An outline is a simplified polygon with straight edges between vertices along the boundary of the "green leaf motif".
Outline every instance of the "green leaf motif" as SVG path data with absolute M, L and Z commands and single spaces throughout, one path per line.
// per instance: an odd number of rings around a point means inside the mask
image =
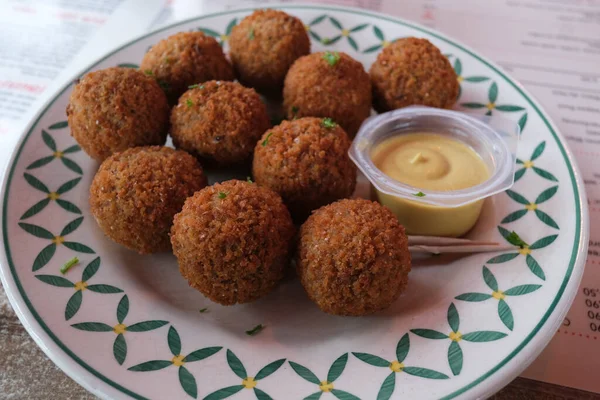
M 193 362 L 202 360 L 211 356 L 219 352 L 222 348 L 220 345 L 215 347 L 209 347 L 193 351 L 184 358 L 184 362 Z M 167 323 L 167 321 L 154 321 L 157 322 L 163 322 Z
M 42 137 L 45 144 L 53 151 L 57 151 L 56 143 L 55 142 L 51 135 L 49 134 L 44 130 L 42 130 Z
M 72 324 L 71 326 L 76 329 L 85 331 L 98 332 L 109 332 L 113 330 L 113 327 L 110 326 L 104 323 L 98 322 L 82 322 L 84 323 L 80 323 Z
M 80 243 L 74 242 L 70 242 L 66 241 L 62 244 L 66 247 L 70 249 L 81 253 L 94 254 L 95 254 L 95 251 L 89 247 Z
M 358 32 L 364 29 L 370 25 L 368 24 L 361 24 L 356 26 L 351 29 L 350 28 L 350 32 Z
M 504 292 L 505 295 L 510 296 L 518 296 L 527 294 L 535 291 L 541 288 L 542 286 L 543 285 L 525 284 L 527 285 L 522 285 L 516 286 L 505 291 Z
M 221 400 L 231 396 L 244 389 L 244 385 L 234 385 L 236 386 L 232 386 L 221 389 L 214 392 L 205 397 L 203 400 Z
M 389 367 L 390 363 L 390 362 L 378 356 L 366 353 L 353 352 L 352 354 L 359 359 L 364 362 L 371 365 L 378 367 Z
M 35 161 L 25 168 L 28 170 L 31 169 L 35 169 L 43 166 L 51 162 L 54 158 L 53 154 L 52 156 L 50 156 L 44 157 Z
M 502 299 L 500 299 L 498 305 L 498 314 L 500 318 L 503 323 L 508 329 L 512 331 L 514 327 L 514 320 L 512 312 L 510 308 L 506 302 Z
M 225 30 L 226 35 L 230 35 L 232 31 L 233 27 L 235 27 L 237 24 L 237 18 L 233 18 L 229 23 L 226 28 L 226 32 Z
M 75 162 L 68 158 L 64 156 L 60 158 L 62 162 L 66 167 L 74 172 L 79 174 L 83 174 L 83 171 Z
M 51 275 L 35 275 L 36 278 L 41 281 L 48 284 L 58 287 L 67 287 L 72 288 L 76 285 L 69 280 L 65 278 L 59 276 Z
M 323 40 L 321 42 L 322 44 L 327 45 L 331 45 L 335 43 L 341 39 L 341 36 L 339 35 L 332 38 L 323 38 Z
M 52 258 L 55 253 L 56 249 L 56 244 L 52 243 L 41 250 L 41 251 L 35 259 L 32 267 L 32 271 L 34 272 L 40 269 L 46 265 Z
M 542 155 L 545 149 L 546 143 L 545 141 L 542 141 L 534 150 L 531 157 L 531 161 L 533 161 L 535 160 Z
M 232 351 L 228 349 L 226 355 L 227 360 L 228 364 L 232 370 L 236 375 L 242 379 L 244 379 L 248 376 L 245 368 L 239 359 Z
M 66 182 L 58 188 L 56 192 L 59 194 L 63 194 L 75 187 L 81 180 L 83 178 L 79 177 Z
M 394 392 L 395 386 L 395 372 L 393 372 L 386 377 L 377 395 L 377 400 L 389 400 Z
M 489 294 L 473 292 L 468 292 L 470 293 L 465 293 L 455 297 L 455 299 L 464 301 L 473 302 L 479 302 L 487 300 L 493 297 Z
M 327 375 L 327 382 L 334 382 L 343 372 L 347 363 L 348 359 L 348 353 L 345 353 L 337 359 L 333 363 L 330 368 Z
M 404 361 L 408 354 L 410 347 L 410 339 L 408 333 L 407 333 L 402 336 L 397 345 L 396 350 L 396 355 L 397 361 L 401 363 Z
M 497 110 L 507 112 L 513 112 L 526 110 L 522 107 L 513 105 L 498 105 L 494 108 Z
M 468 102 L 466 103 L 462 103 L 461 106 L 466 108 L 473 109 L 478 109 L 486 107 L 485 105 L 481 103 L 472 102 Z
M 24 173 L 24 177 L 27 182 L 34 188 L 45 193 L 50 193 L 50 191 L 46 185 L 39 180 L 34 176 L 30 174 L 26 173 Z
M 528 200 L 523 196 L 511 190 L 507 190 L 506 193 L 510 198 L 517 202 L 521 204 L 526 205 L 530 204 L 529 200 Z
M 450 379 L 447 375 L 430 369 L 417 367 L 404 367 L 403 372 L 407 373 L 407 374 L 424 378 L 433 379 Z
M 454 304 L 455 303 L 451 303 L 448 309 L 447 314 L 447 318 L 449 325 L 451 328 L 453 332 L 458 332 L 460 323 L 460 320 L 458 312 Z
M 82 214 L 81 210 L 74 204 L 68 201 L 60 199 L 55 199 L 56 203 L 62 208 L 67 211 L 70 212 L 77 214 Z
M 546 213 L 536 208 L 535 213 L 536 215 L 540 221 L 549 226 L 556 229 L 560 229 L 557 223 Z
M 543 270 L 539 264 L 531 255 L 527 255 L 526 259 L 526 263 L 531 272 L 539 278 L 543 280 L 545 280 L 545 274 Z
M 139 65 L 138 64 L 130 63 L 121 63 L 116 66 L 123 68 L 127 68 L 138 69 L 139 67 Z
M 320 381 L 316 375 L 311 371 L 307 368 L 297 363 L 290 361 L 289 362 L 289 363 L 293 370 L 301 377 L 309 382 L 319 385 Z
M 363 51 L 363 54 L 371 53 L 379 50 L 382 46 L 379 44 L 377 45 L 376 45 L 369 47 Z
M 122 365 L 126 358 L 127 352 L 127 344 L 125 338 L 123 334 L 118 334 L 115 339 L 113 346 L 113 355 L 118 363 Z
M 31 217 L 37 214 L 43 210 L 50 202 L 50 198 L 45 198 L 32 206 L 20 217 L 20 221 Z
M 514 178 L 515 182 L 522 178 L 523 175 L 525 174 L 526 170 L 525 168 L 521 168 L 515 172 Z
M 34 236 L 39 238 L 46 239 L 50 239 L 50 240 L 54 238 L 54 235 L 52 233 L 45 229 L 36 225 L 25 223 L 18 223 L 19 226 L 24 230 Z
M 482 272 L 484 281 L 488 287 L 494 291 L 498 291 L 498 284 L 496 279 L 492 272 L 485 266 L 483 266 Z
M 176 356 L 180 355 L 181 351 L 181 340 L 179 335 L 176 329 L 172 326 L 169 329 L 167 339 L 169 348 L 171 352 L 174 356 Z
M 535 203 L 538 204 L 542 203 L 552 198 L 556 193 L 558 189 L 558 186 L 553 186 L 543 191 L 536 199 Z
M 319 400 L 322 395 L 325 392 L 319 391 L 318 391 L 304 398 L 303 400 Z
M 128 296 L 124 295 L 121 299 L 117 307 L 117 319 L 120 325 L 121 324 L 122 324 L 128 313 L 129 309 L 129 303 Z
M 342 30 L 343 28 L 343 27 L 339 21 L 333 17 L 330 16 L 329 19 L 330 21 L 337 29 Z
M 264 367 L 255 375 L 254 379 L 256 380 L 260 380 L 265 378 L 269 376 L 279 369 L 281 366 L 286 360 L 287 359 L 280 359 L 271 363 Z
M 66 121 L 60 121 L 49 126 L 48 128 L 49 130 L 53 130 L 62 129 L 68 127 L 68 122 Z
M 139 364 L 135 365 L 127 369 L 130 371 L 141 372 L 154 371 L 158 370 L 163 369 L 172 365 L 172 362 L 167 360 L 152 360 Z
M 214 37 L 220 37 L 221 35 L 217 32 L 213 30 L 206 28 L 199 28 L 197 29 L 207 35 Z
M 332 389 L 331 392 L 334 396 L 340 400 L 359 400 L 361 399 L 347 392 L 340 390 L 336 389 Z
M 538 241 L 534 242 L 530 247 L 530 249 L 541 249 L 546 247 L 553 243 L 556 239 L 557 239 L 558 235 L 550 235 L 538 240 Z
M 519 120 L 518 123 L 520 130 L 521 135 L 524 131 L 528 118 L 528 114 L 526 113 L 525 112 Z
M 105 294 L 122 293 L 123 291 L 122 289 L 115 287 L 111 285 L 103 284 L 97 284 L 95 285 L 89 285 L 88 284 L 87 289 L 93 292 Z
M 488 91 L 488 98 L 489 102 L 493 104 L 494 103 L 496 102 L 498 95 L 498 87 L 496 83 L 494 81 L 490 86 L 489 90 Z
M 488 264 L 498 264 L 502 263 L 507 262 L 515 258 L 520 254 L 518 253 L 506 253 L 508 254 L 503 254 L 492 258 L 487 261 Z
M 558 182 L 558 179 L 553 175 L 547 171 L 537 167 L 532 167 L 533 171 L 541 177 L 548 180 L 556 182 Z
M 60 234 L 60 236 L 64 236 L 69 234 L 76 230 L 81 224 L 83 221 L 84 217 L 80 217 L 75 219 L 66 225 L 62 230 Z
M 66 305 L 64 316 L 65 314 L 65 320 L 69 320 L 77 313 L 80 308 L 82 302 L 83 294 L 81 290 L 77 290 L 70 298 Z
M 461 348 L 457 342 L 452 341 L 449 347 L 448 352 L 448 362 L 451 370 L 454 376 L 459 375 L 462 369 L 463 363 L 463 353 Z
M 491 78 L 480 76 L 470 76 L 472 77 L 468 77 L 464 78 L 464 80 L 469 82 L 476 83 L 487 81 Z
M 90 279 L 95 275 L 98 270 L 99 269 L 101 260 L 100 257 L 97 257 L 89 263 L 85 268 L 82 274 L 82 281 L 86 281 Z
M 435 340 L 444 339 L 448 339 L 448 335 L 445 334 L 434 330 L 428 329 L 414 329 L 410 330 L 410 331 L 418 336 L 420 336 L 429 339 L 437 339 Z
M 380 41 L 384 41 L 385 39 L 384 35 L 382 31 L 379 27 L 375 26 L 373 26 L 373 31 L 375 35 Z
M 456 58 L 454 64 L 454 69 L 457 76 L 461 76 L 462 74 L 462 64 L 459 58 Z
M 358 51 L 358 46 L 356 42 L 352 37 L 348 36 L 347 37 L 348 42 L 355 51 Z
M 328 15 L 322 15 L 318 17 L 317 17 L 310 22 L 309 25 L 311 26 L 319 23 L 323 21 L 327 16 Z
M 197 386 L 196 381 L 194 377 L 184 366 L 180 366 L 178 373 L 179 381 L 182 387 L 187 394 L 193 398 L 197 398 Z
M 322 39 L 315 31 L 314 33 L 311 29 L 311 31 L 309 31 L 310 36 L 312 36 L 314 40 L 318 41 L 316 42 L 321 42 L 322 40 Z
M 521 209 L 511 213 L 501 220 L 501 224 L 502 222 L 503 224 L 513 222 L 518 220 L 527 214 L 528 210 L 526 209 Z
M 256 387 L 254 387 L 254 393 L 258 400 L 273 400 L 268 394 L 261 390 Z
M 463 334 L 462 337 L 463 340 L 471 342 L 486 342 L 495 341 L 503 338 L 507 336 L 507 334 L 502 332 L 492 331 L 477 331 Z
M 81 147 L 78 145 L 73 145 L 63 150 L 63 154 L 67 154 L 77 152 L 81 150 Z

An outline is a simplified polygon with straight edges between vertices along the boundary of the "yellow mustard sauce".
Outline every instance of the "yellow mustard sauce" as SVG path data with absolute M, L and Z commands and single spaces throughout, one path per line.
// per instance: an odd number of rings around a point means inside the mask
M 478 185 L 489 178 L 490 172 L 481 157 L 469 146 L 453 138 L 431 133 L 412 133 L 389 138 L 376 145 L 371 154 L 372 161 L 383 173 L 395 180 L 419 189 L 439 191 L 450 191 L 464 189 Z M 457 237 L 465 234 L 474 226 L 481 212 L 483 200 L 476 201 L 459 207 L 441 207 L 385 194 L 375 190 L 379 202 L 390 208 L 405 227 L 408 234 Z

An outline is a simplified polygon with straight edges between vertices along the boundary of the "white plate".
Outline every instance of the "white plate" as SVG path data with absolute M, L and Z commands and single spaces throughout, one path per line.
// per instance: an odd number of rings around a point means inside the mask
M 88 188 L 98 165 L 76 147 L 65 122 L 65 109 L 72 85 L 61 90 L 30 125 L 14 152 L 3 188 L 3 234 L 2 281 L 14 307 L 27 330 L 54 362 L 90 391 L 104 398 L 224 398 L 227 393 L 236 399 L 309 399 L 442 398 L 487 396 L 502 387 L 524 369 L 546 345 L 561 322 L 571 302 L 583 272 L 588 233 L 587 208 L 581 178 L 561 135 L 530 95 L 491 62 L 437 32 L 397 19 L 361 10 L 313 6 L 287 6 L 282 9 L 303 19 L 311 35 L 313 52 L 329 48 L 348 53 L 369 67 L 382 45 L 402 36 L 426 37 L 447 54 L 460 77 L 462 92 L 456 107 L 482 113 L 490 111 L 515 120 L 523 126 L 516 183 L 512 192 L 499 194 L 488 203 L 474 233 L 478 236 L 504 242 L 502 233 L 515 230 L 532 248 L 503 254 L 481 254 L 453 260 L 434 258 L 413 268 L 407 292 L 390 309 L 368 318 L 343 318 L 323 314 L 307 298 L 297 280 L 287 280 L 274 293 L 253 304 L 230 307 L 216 306 L 190 287 L 178 272 L 173 255 L 140 256 L 107 240 L 89 215 Z M 89 69 L 99 69 L 126 63 L 138 64 L 149 46 L 178 31 L 202 29 L 225 44 L 231 27 L 252 10 L 239 10 L 204 16 L 146 35 L 106 55 Z M 83 262 L 63 277 L 59 272 L 61 264 L 76 255 Z M 177 357 L 201 349 L 193 363 L 189 356 L 182 367 Z M 259 323 L 267 327 L 255 337 L 244 333 Z

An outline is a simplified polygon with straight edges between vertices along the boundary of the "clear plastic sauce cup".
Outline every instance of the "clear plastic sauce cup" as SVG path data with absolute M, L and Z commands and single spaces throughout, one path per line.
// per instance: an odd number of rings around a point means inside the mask
M 408 234 L 454 237 L 462 236 L 474 226 L 482 210 L 483 202 L 486 198 L 510 188 L 514 182 L 515 163 L 520 129 L 518 123 L 496 116 L 483 116 L 443 109 L 415 106 L 392 111 L 371 117 L 364 122 L 352 144 L 349 153 L 350 157 L 372 185 L 373 192 L 378 201 L 390 208 L 405 227 Z M 488 169 L 488 179 L 474 186 L 457 190 L 439 191 L 408 185 L 392 178 L 381 171 L 372 160 L 373 150 L 384 141 L 393 137 L 416 133 L 430 133 L 447 137 L 461 142 L 476 153 Z

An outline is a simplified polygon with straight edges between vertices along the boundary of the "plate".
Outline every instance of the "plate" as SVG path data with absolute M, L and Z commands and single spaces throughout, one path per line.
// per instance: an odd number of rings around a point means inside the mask
M 64 115 L 72 84 L 59 91 L 26 130 L 11 159 L 2 191 L 3 232 L 2 281 L 19 318 L 40 347 L 70 376 L 93 393 L 104 398 L 306 399 L 471 398 L 491 395 L 521 372 L 540 352 L 558 328 L 574 296 L 584 268 L 588 231 L 587 205 L 580 175 L 563 139 L 537 102 L 517 83 L 486 58 L 439 33 L 402 20 L 357 9 L 313 6 L 286 6 L 282 9 L 302 19 L 312 40 L 312 51 L 328 50 L 343 51 L 370 67 L 380 49 L 398 38 L 408 36 L 428 37 L 450 59 L 462 87 L 457 109 L 484 114 L 498 114 L 518 122 L 522 129 L 514 188 L 487 201 L 482 218 L 471 235 L 504 243 L 509 232 L 516 231 L 530 246 L 498 254 L 479 254 L 457 259 L 433 258 L 415 261 L 408 289 L 390 309 L 369 317 L 353 318 L 325 315 L 310 302 L 296 279 L 288 279 L 272 294 L 253 304 L 225 307 L 214 304 L 189 287 L 179 273 L 173 255 L 140 256 L 105 239 L 89 212 L 88 189 L 98 165 L 82 152 L 71 137 Z M 253 10 L 247 9 L 203 16 L 174 25 L 134 40 L 97 61 L 89 70 L 121 65 L 136 67 L 151 44 L 179 31 L 200 30 L 216 38 L 227 50 L 227 39 L 233 25 Z M 64 275 L 59 272 L 60 266 L 75 255 L 82 263 Z M 266 329 L 252 337 L 245 333 L 261 323 Z

